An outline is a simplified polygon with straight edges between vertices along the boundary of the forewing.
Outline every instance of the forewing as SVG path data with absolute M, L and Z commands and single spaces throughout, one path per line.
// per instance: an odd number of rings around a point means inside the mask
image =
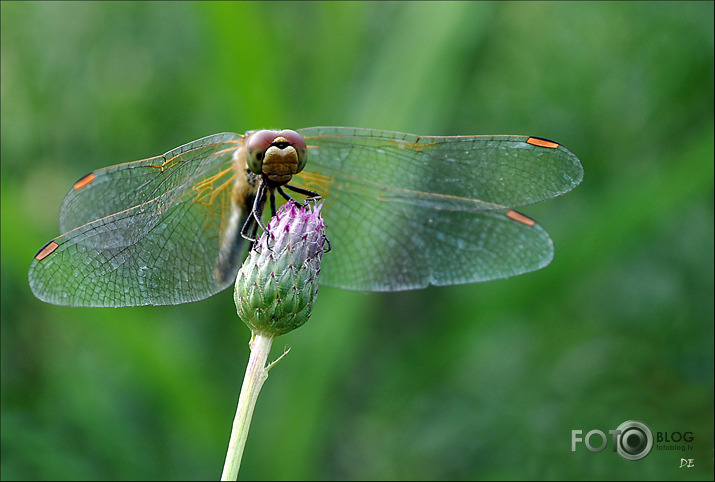
M 582 179 L 582 168 L 577 158 L 560 145 L 539 139 L 520 136 L 422 137 L 398 133 L 347 128 L 312 128 L 299 131 L 305 138 L 309 149 L 308 164 L 303 174 L 297 177 L 295 183 L 324 195 L 326 199 L 323 211 L 333 251 L 323 259 L 320 282 L 344 288 L 363 290 L 397 290 L 480 281 L 506 277 L 538 269 L 549 263 L 553 255 L 552 243 L 546 232 L 532 220 L 515 212 L 510 208 L 547 199 L 569 191 Z
M 231 157 L 242 141 L 242 136 L 235 134 L 219 134 L 196 141 L 154 158 L 102 169 L 78 181 L 63 203 L 61 224 L 72 229 L 51 242 L 38 253 L 30 268 L 30 285 L 38 298 L 56 304 L 79 306 L 124 306 L 174 304 L 203 299 L 225 288 L 232 282 L 241 260 L 243 244 L 239 232 L 246 214 L 242 206 L 232 205 L 235 174 Z
M 221 133 L 199 139 L 176 148 L 162 155 L 150 158 L 103 168 L 84 176 L 75 183 L 63 200 L 60 211 L 60 232 L 65 233 L 85 224 L 153 200 L 163 196 L 163 202 L 170 201 L 171 197 L 180 195 L 182 190 L 188 188 L 196 179 L 200 179 L 218 163 L 221 163 L 227 151 L 233 150 L 242 143 L 243 136 L 232 133 Z

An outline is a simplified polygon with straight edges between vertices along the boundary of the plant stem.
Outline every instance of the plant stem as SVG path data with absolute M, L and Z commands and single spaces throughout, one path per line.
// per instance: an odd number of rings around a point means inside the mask
M 234 419 L 228 450 L 221 478 L 222 481 L 233 481 L 237 480 L 240 464 L 257 398 L 263 384 L 268 376 L 268 371 L 273 364 L 266 366 L 267 359 L 273 340 L 273 336 L 253 332 L 250 345 L 251 351 L 249 360 L 240 394 L 236 415 Z

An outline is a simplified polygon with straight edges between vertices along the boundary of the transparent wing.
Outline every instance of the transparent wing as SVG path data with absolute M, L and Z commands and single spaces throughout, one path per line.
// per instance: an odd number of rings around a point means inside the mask
M 224 133 L 203 138 L 153 158 L 101 169 L 80 179 L 64 199 L 60 216 L 61 229 L 68 231 L 45 246 L 33 260 L 29 274 L 31 288 L 37 297 L 51 303 L 78 306 L 133 306 L 151 304 L 175 304 L 203 299 L 223 289 L 232 282 L 244 253 L 240 229 L 245 218 L 245 208 L 237 203 L 233 192 L 236 173 L 231 161 L 234 151 L 242 145 L 243 135 Z
M 423 137 L 406 134 L 365 129 L 328 127 L 298 130 L 306 139 L 309 150 L 308 166 L 293 184 L 321 193 L 326 199 L 323 211 L 333 251 L 324 257 L 320 283 L 349 289 L 386 291 L 481 281 L 506 277 L 538 269 L 549 263 L 553 256 L 552 242 L 545 231 L 532 220 L 515 212 L 511 208 L 548 199 L 569 191 L 581 182 L 583 171 L 579 161 L 570 151 L 552 141 L 522 136 Z

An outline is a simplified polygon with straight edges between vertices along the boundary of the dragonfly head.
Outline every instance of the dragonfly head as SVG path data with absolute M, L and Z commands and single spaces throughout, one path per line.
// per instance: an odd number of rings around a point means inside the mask
M 264 175 L 272 184 L 282 185 L 290 181 L 291 177 L 300 172 L 305 166 L 307 159 L 307 149 L 305 141 L 297 132 L 290 130 L 275 131 L 271 130 L 261 130 L 250 135 L 247 142 L 246 152 L 247 164 L 252 173 Z

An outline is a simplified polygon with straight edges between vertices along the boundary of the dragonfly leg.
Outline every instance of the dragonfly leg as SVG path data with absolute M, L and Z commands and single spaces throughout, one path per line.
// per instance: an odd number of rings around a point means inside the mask
M 295 203 L 295 200 L 289 195 L 279 186 L 278 185 L 277 190 L 287 202 L 294 201 Z
M 274 189 L 270 191 L 270 196 L 271 216 L 275 216 L 276 214 L 276 202 Z
M 314 201 L 323 197 L 319 193 L 288 184 L 283 186 L 292 191 L 306 196 L 306 200 Z M 291 199 L 289 196 L 280 190 L 282 195 L 287 199 Z
M 261 218 L 266 199 L 266 194 L 267 188 L 265 184 L 261 184 L 256 195 L 249 215 L 241 231 L 242 236 L 254 245 L 257 241 L 257 232 L 259 227 L 265 231 L 266 231 L 266 227 L 262 223 Z
M 314 202 L 322 198 L 322 195 L 316 192 L 304 189 L 299 187 L 286 184 L 285 187 L 306 197 L 303 203 L 305 205 L 310 202 Z M 277 189 L 282 196 L 288 201 L 297 202 L 279 186 Z
M 246 220 L 242 228 L 240 233 L 242 237 L 248 241 L 253 245 L 256 241 L 255 235 L 257 230 L 257 225 L 252 215 L 249 215 Z
M 268 190 L 267 186 L 265 184 L 261 184 L 253 204 L 251 214 L 255 220 L 258 226 L 260 226 L 263 231 L 267 230 L 261 220 L 266 199 L 266 195 Z

